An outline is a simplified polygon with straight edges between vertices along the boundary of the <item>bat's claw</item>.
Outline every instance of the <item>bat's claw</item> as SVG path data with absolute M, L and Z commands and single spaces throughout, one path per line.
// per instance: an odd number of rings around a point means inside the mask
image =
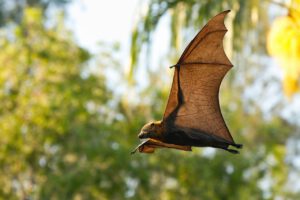
M 241 144 L 230 144 L 233 146 L 239 149 L 240 149 L 244 146 Z
M 129 153 L 132 155 L 137 151 L 135 150 L 134 150 Z
M 138 150 L 141 152 L 140 148 L 144 146 L 150 139 L 142 139 L 142 143 L 139 144 L 134 150 L 130 152 L 131 155 L 135 153 L 136 153 L 137 149 Z
M 233 149 L 229 149 L 228 147 L 223 149 L 231 153 L 235 154 L 239 154 L 239 151 Z M 232 146 L 236 148 L 240 149 L 244 146 L 242 144 L 238 144 L 234 143 L 235 144 L 229 144 Z
M 231 149 L 224 149 L 227 151 L 234 154 L 239 154 L 239 151 Z
M 135 149 L 130 152 L 131 155 L 135 154 L 139 147 L 138 145 Z
M 173 65 L 168 68 L 178 67 L 181 65 L 178 64 L 174 65 Z

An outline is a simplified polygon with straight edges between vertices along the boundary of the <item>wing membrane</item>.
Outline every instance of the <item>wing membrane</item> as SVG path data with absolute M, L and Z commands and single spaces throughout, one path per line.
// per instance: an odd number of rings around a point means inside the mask
M 188 127 L 221 137 L 233 143 L 232 137 L 228 129 L 222 116 L 218 98 L 220 85 L 227 72 L 232 66 L 223 49 L 223 39 L 227 30 L 224 24 L 224 18 L 229 11 L 224 11 L 210 20 L 200 32 L 196 36 L 187 47 L 177 63 L 174 74 L 173 81 L 166 109 L 164 115 L 164 121 L 173 121 L 175 126 Z

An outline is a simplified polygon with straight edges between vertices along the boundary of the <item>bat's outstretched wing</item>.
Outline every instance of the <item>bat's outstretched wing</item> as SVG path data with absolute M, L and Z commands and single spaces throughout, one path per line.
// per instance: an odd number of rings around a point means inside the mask
M 221 82 L 228 70 L 233 66 L 225 54 L 223 47 L 223 39 L 227 30 L 224 24 L 224 18 L 229 11 L 224 11 L 211 19 L 190 43 L 184 51 L 175 67 L 175 71 L 172 85 L 168 101 L 163 120 L 176 126 L 190 128 L 218 136 L 230 142 L 234 142 L 222 116 L 220 108 L 218 95 Z

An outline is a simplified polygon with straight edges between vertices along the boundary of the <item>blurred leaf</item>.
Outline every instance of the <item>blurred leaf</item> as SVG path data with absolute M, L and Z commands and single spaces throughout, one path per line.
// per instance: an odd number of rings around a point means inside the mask
M 294 4 L 291 5 L 290 14 L 289 16 L 279 17 L 273 22 L 270 32 L 268 36 L 268 50 L 271 55 L 278 59 L 281 66 L 284 72 L 283 88 L 286 95 L 289 97 L 299 91 L 300 81 L 300 38 L 300 10 L 298 10 L 299 6 L 297 7 L 292 6 L 300 3 L 297 1 L 293 1 Z

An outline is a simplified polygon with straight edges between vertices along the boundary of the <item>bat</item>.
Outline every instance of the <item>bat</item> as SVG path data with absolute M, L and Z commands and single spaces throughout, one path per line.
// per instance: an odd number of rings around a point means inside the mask
M 223 44 L 223 39 L 227 30 L 224 23 L 224 18 L 230 10 L 220 13 L 211 19 L 202 29 L 189 44 L 186 48 L 176 64 L 170 67 L 175 69 L 173 80 L 166 108 L 162 120 L 148 123 L 143 126 L 138 136 L 143 141 L 130 153 L 134 153 L 138 150 L 143 153 L 153 153 L 156 148 L 170 148 L 187 151 L 191 151 L 193 147 L 210 147 L 222 149 L 232 153 L 240 153 L 236 150 L 228 147 L 242 148 L 242 144 L 236 144 L 227 127 L 222 115 L 219 102 L 219 91 L 220 85 L 225 75 L 233 66 L 224 51 Z

